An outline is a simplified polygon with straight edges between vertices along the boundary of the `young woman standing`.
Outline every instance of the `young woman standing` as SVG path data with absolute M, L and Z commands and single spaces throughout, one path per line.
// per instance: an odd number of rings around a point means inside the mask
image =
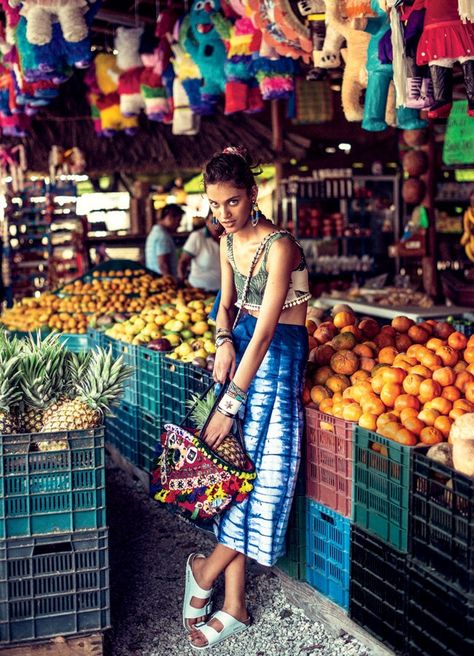
M 250 623 L 245 600 L 245 558 L 250 557 L 267 566 L 272 566 L 285 552 L 285 536 L 300 460 L 300 448 L 303 424 L 301 394 L 307 353 L 306 308 L 309 297 L 307 269 L 301 247 L 288 232 L 278 231 L 270 221 L 260 215 L 257 204 L 257 189 L 250 159 L 243 149 L 229 147 L 208 162 L 204 172 L 204 182 L 212 213 L 226 232 L 220 244 L 222 294 L 216 324 L 216 351 L 214 378 L 217 383 L 231 382 L 206 430 L 205 441 L 214 449 L 231 430 L 234 416 L 239 412 L 243 418 L 244 447 L 255 465 L 258 475 L 249 498 L 241 504 L 234 505 L 222 516 L 216 529 L 217 545 L 209 556 L 191 553 L 186 566 L 186 586 L 183 610 L 183 621 L 193 648 L 204 649 L 246 628 Z M 217 578 L 223 572 L 225 579 L 225 596 L 223 609 L 210 616 L 212 589 Z M 239 321 L 233 330 L 233 322 L 243 297 L 244 301 Z M 252 276 L 246 285 L 247 275 L 253 264 Z

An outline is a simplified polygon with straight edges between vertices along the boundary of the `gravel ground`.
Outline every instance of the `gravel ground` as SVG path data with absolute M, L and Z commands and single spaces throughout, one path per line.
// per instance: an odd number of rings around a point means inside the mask
M 186 656 L 199 653 L 190 647 L 181 623 L 181 602 L 184 592 L 184 566 L 189 553 L 197 550 L 209 553 L 214 543 L 212 536 L 198 530 L 166 511 L 144 493 L 143 488 L 117 469 L 109 467 L 107 471 L 107 499 L 110 542 L 112 630 L 107 633 L 105 656 Z M 300 609 L 288 603 L 282 590 L 279 580 L 271 570 L 252 563 L 248 573 L 248 607 L 253 619 L 253 625 L 249 630 L 220 644 L 210 652 L 224 656 L 363 656 L 368 656 L 369 652 L 363 645 L 346 633 L 335 639 L 326 632 L 323 625 L 309 621 Z M 217 604 L 222 598 L 222 591 L 218 587 Z

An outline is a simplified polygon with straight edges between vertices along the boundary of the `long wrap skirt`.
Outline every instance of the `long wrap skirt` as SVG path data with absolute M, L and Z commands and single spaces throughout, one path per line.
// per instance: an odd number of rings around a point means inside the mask
M 263 565 L 272 566 L 285 552 L 285 537 L 300 461 L 300 452 L 303 429 L 303 412 L 301 397 L 308 346 L 306 327 L 283 324 L 278 324 L 270 346 L 248 390 L 248 395 L 243 414 L 243 431 L 246 450 L 255 465 L 258 474 L 251 494 L 243 503 L 232 505 L 229 510 L 220 517 L 215 529 L 218 542 L 251 557 Z M 257 319 L 244 313 L 233 333 L 238 364 L 254 332 Z

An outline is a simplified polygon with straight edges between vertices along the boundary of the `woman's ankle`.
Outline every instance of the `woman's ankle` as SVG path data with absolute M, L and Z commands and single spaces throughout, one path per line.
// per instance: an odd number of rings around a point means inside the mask
M 206 590 L 208 590 L 212 588 L 214 584 L 214 579 L 210 578 L 207 571 L 207 558 L 194 558 L 192 564 L 192 569 L 194 577 L 200 587 Z

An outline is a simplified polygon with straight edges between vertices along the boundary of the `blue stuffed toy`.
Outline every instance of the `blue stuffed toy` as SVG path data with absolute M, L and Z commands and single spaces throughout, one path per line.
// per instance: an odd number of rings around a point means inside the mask
M 389 14 L 381 7 L 379 0 L 371 0 L 371 8 L 377 17 L 369 18 L 365 30 L 372 35 L 369 43 L 367 63 L 368 83 L 365 99 L 364 115 L 362 123 L 362 128 L 368 131 L 382 131 L 388 128 L 385 117 L 390 84 L 393 78 L 393 64 L 383 64 L 379 58 L 379 43 L 390 28 Z M 402 129 L 418 129 L 426 127 L 427 123 L 419 118 L 418 110 L 402 107 L 396 108 L 397 126 Z
M 222 20 L 225 20 L 220 12 L 221 6 L 221 0 L 194 0 L 190 12 L 184 19 L 180 32 L 180 41 L 200 70 L 203 80 L 203 84 L 201 88 L 201 100 L 210 112 L 220 96 L 224 94 L 226 79 L 224 69 L 224 63 L 226 59 L 226 47 L 221 37 L 222 31 Z

